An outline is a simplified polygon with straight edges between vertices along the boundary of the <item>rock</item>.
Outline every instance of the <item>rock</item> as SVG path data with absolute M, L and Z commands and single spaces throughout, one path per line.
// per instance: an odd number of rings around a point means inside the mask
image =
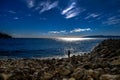
M 116 60 L 114 60 L 110 63 L 113 65 L 120 65 L 120 58 Z
M 87 69 L 87 70 L 91 68 L 92 68 L 92 64 L 88 62 L 87 63 L 83 65 L 83 68 Z
M 0 80 L 4 80 L 3 74 L 2 76 L 0 73 Z
M 36 73 L 35 73 L 38 79 L 39 77 L 40 79 L 43 78 L 44 72 L 42 69 L 41 71 L 40 71 Z
M 98 79 L 101 73 L 99 71 L 90 69 L 91 70 L 87 70 L 86 72 L 86 76 L 87 75 L 91 77 L 92 80 L 92 78 L 96 80 L 97 79 Z
M 69 80 L 77 80 L 74 78 L 69 78 Z
M 68 63 L 66 67 L 68 69 L 72 69 L 73 67 L 74 66 L 70 63 Z
M 101 68 L 97 68 L 99 69 L 95 69 L 95 73 L 98 73 L 99 75 L 99 76 L 103 74 L 104 74 L 104 70 Z
M 91 76 L 86 76 L 88 77 L 84 80 L 94 80 Z
M 100 76 L 100 80 L 120 80 L 120 75 L 115 75 L 105 74 Z
M 69 80 L 67 78 L 63 78 L 62 80 Z
M 53 76 L 53 75 L 49 73 L 45 73 L 44 76 L 44 80 L 48 80 L 52 78 Z
M 92 50 L 91 55 L 92 53 L 92 58 L 100 57 L 99 58 L 101 57 L 102 58 L 112 58 L 118 56 L 120 56 L 119 51 L 120 53 L 120 39 L 108 39 L 110 40 L 105 40 L 103 41 L 97 46 Z
M 86 74 L 92 76 L 94 75 L 94 71 L 91 69 L 90 69 L 86 71 Z
M 111 73 L 116 74 L 120 74 L 120 68 L 116 67 L 115 66 L 112 70 L 111 68 Z
M 4 73 L 0 74 L 0 80 L 6 80 L 13 74 L 7 74 Z
M 73 74 L 71 74 L 71 78 L 72 77 L 76 79 L 79 79 L 83 77 L 84 75 L 84 71 L 85 73 L 84 69 L 78 68 L 74 70 Z
M 66 76 L 70 74 L 72 72 L 68 69 L 65 68 L 61 69 L 60 74 L 64 76 Z

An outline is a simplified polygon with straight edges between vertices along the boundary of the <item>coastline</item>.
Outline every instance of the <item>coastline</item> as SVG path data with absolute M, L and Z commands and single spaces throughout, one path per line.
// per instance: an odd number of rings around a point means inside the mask
M 105 40 L 103 41 L 92 50 L 91 53 L 87 54 L 79 55 L 74 55 L 70 58 L 64 57 L 66 58 L 59 58 L 35 59 L 10 59 L 0 60 L 0 80 L 38 80 L 119 80 L 120 78 L 120 49 L 119 45 L 120 43 L 120 39 L 116 40 L 108 39 L 110 40 Z

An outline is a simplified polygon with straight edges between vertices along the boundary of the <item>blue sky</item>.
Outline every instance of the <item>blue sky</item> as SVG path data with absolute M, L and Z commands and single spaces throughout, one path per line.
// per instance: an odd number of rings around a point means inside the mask
M 64 36 L 76 36 L 95 35 L 120 35 L 120 0 L 0 0 L 0 32 L 4 32 L 12 35 L 16 37 L 45 37 Z

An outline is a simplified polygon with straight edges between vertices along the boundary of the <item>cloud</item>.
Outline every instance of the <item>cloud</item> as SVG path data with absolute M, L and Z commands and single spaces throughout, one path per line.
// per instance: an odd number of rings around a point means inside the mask
M 16 12 L 11 10 L 7 11 L 12 14 L 15 14 Z
M 28 8 L 31 8 L 35 6 L 35 0 L 26 0 Z
M 59 31 L 50 31 L 47 33 L 52 34 L 64 34 L 68 33 L 66 34 L 70 33 L 74 33 L 87 31 L 91 31 L 91 28 L 78 28 L 74 29 L 70 31 L 63 30 Z
M 63 16 L 65 14 L 75 7 L 76 3 L 74 1 L 72 4 L 62 11 Z
M 78 29 L 71 30 L 70 33 L 79 32 L 90 31 L 92 30 L 90 28 L 86 28 L 82 29 L 83 28 L 76 28 Z
M 50 0 L 41 1 L 39 0 L 40 1 L 34 0 L 26 0 L 26 1 L 28 8 L 33 8 L 31 9 L 38 10 L 40 12 L 38 13 L 43 13 L 44 12 L 52 9 L 58 6 L 58 1 L 51 2 Z
M 26 16 L 30 16 L 29 17 L 33 15 L 29 14 Z
M 76 7 L 76 2 L 74 2 L 72 3 L 60 13 L 63 15 L 65 15 L 66 20 L 67 19 L 72 18 L 79 15 L 81 13 L 85 11 L 85 9 L 78 7 Z
M 109 17 L 106 21 L 102 22 L 102 24 L 113 25 L 120 24 L 120 16 L 112 16 L 114 17 Z
M 63 31 L 49 31 L 48 33 L 54 34 L 65 33 L 66 33 L 66 30 L 61 30 Z
M 99 16 L 101 14 L 97 14 L 94 13 L 90 14 L 86 17 L 83 19 L 95 18 Z
M 36 8 L 36 9 L 41 7 L 42 9 L 41 8 L 40 13 L 42 13 L 46 11 L 50 10 L 58 6 L 58 1 L 56 1 L 52 3 L 49 1 L 45 1 L 47 2 L 42 2 L 39 7 Z
M 20 19 L 17 17 L 12 18 L 15 20 L 16 20 Z
M 39 19 L 41 20 L 47 20 L 47 18 L 43 18 L 45 17 L 41 18 Z

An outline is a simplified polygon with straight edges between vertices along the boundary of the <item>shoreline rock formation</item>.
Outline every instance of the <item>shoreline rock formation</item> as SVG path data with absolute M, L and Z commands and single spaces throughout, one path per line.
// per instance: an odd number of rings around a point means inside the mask
M 116 40 L 110 39 L 109 40 L 105 40 L 101 42 L 98 46 L 96 46 L 92 52 L 87 54 L 82 55 L 74 56 L 71 57 L 70 60 L 68 58 L 56 59 L 18 59 L 17 60 L 13 59 L 0 60 L 0 80 L 119 80 L 120 78 L 120 39 L 114 39 Z

